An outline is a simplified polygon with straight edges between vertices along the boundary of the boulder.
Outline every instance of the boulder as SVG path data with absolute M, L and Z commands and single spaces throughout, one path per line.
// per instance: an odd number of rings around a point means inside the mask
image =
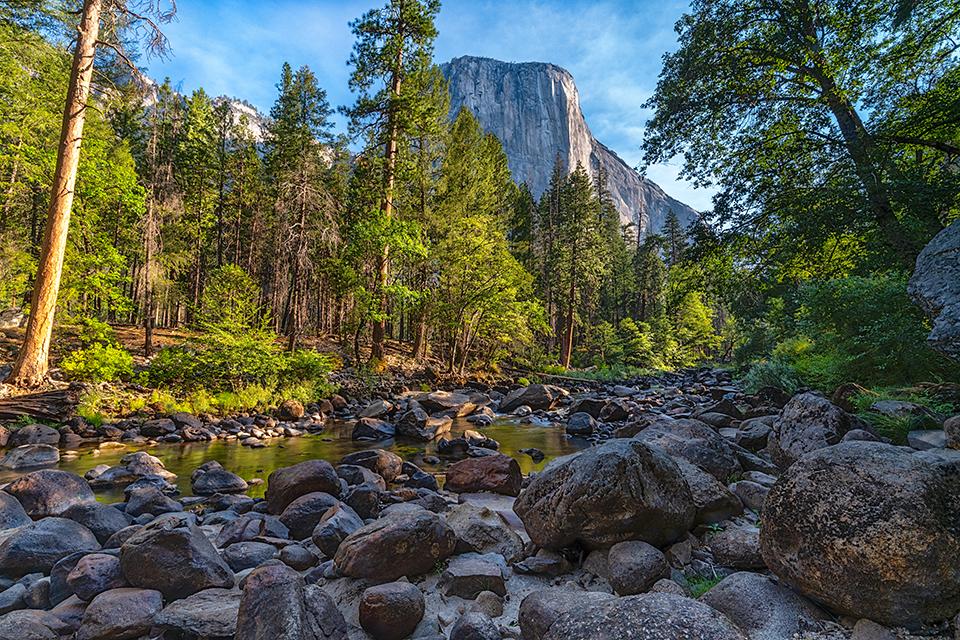
M 496 623 L 488 616 L 481 612 L 474 611 L 463 614 L 449 631 L 449 640 L 501 640 L 502 636 Z
M 769 492 L 769 487 L 749 480 L 741 480 L 730 485 L 729 490 L 740 499 L 741 503 L 747 508 L 759 514 Z
M 56 465 L 60 459 L 59 451 L 56 446 L 44 444 L 29 444 L 16 447 L 7 451 L 0 460 L 0 469 L 19 470 Z
M 133 640 L 149 633 L 155 617 L 162 609 L 163 605 L 161 592 L 148 589 L 120 588 L 104 592 L 92 600 L 84 612 L 81 625 L 76 635 L 76 640 Z
M 122 545 L 120 557 L 122 574 L 131 585 L 160 591 L 167 600 L 183 598 L 208 588 L 228 588 L 234 586 L 234 574 L 202 532 L 184 518 L 172 518 L 160 523 L 152 523 L 132 536 Z
M 695 524 L 709 524 L 723 521 L 740 514 L 743 510 L 743 506 L 738 497 L 711 475 L 697 466 L 680 457 L 674 457 L 675 462 L 686 480 L 691 491 L 696 509 Z
M 523 479 L 519 464 L 511 457 L 501 454 L 495 454 L 478 458 L 472 458 L 456 462 L 447 469 L 445 479 L 444 488 L 449 491 L 460 493 L 491 492 L 512 496 L 519 495 Z
M 444 434 L 449 433 L 452 426 L 452 419 L 448 417 L 432 417 L 422 408 L 415 408 L 402 415 L 397 423 L 397 435 L 425 442 L 431 441 Z
M 381 491 L 386 490 L 386 484 L 384 479 L 374 472 L 364 467 L 357 465 L 345 465 L 341 464 L 336 467 L 337 475 L 346 482 L 348 486 L 354 486 L 364 484 L 368 484 L 376 487 Z
M 95 497 L 88 483 L 81 477 L 69 472 L 57 470 L 41 470 L 29 473 L 11 482 L 4 490 L 18 500 L 31 518 L 36 519 L 52 516 L 60 516 L 73 505 L 94 502 Z
M 224 549 L 221 555 L 233 572 L 238 572 L 256 567 L 277 557 L 277 549 L 273 545 L 262 542 L 252 541 L 244 541 L 231 544 Z
M 96 537 L 101 544 L 105 544 L 111 536 L 130 525 L 130 520 L 124 512 L 112 506 L 96 502 L 86 502 L 71 506 L 63 513 L 63 517 L 74 521 L 88 528 Z
M 93 553 L 82 557 L 66 577 L 66 584 L 73 593 L 83 600 L 91 601 L 99 594 L 109 590 L 128 586 L 121 572 L 119 559 L 115 556 L 102 553 Z
M 93 488 L 129 485 L 141 479 L 149 477 L 157 477 L 168 482 L 173 482 L 177 479 L 177 475 L 167 470 L 160 459 L 142 451 L 127 454 L 122 457 L 119 464 L 111 467 L 90 481 Z
M 375 441 L 379 441 L 391 439 L 396 435 L 396 428 L 390 423 L 379 419 L 367 417 L 363 417 L 356 421 L 353 428 L 352 435 L 352 440 Z
M 739 426 L 735 439 L 736 443 L 750 451 L 754 452 L 758 452 L 766 447 L 776 416 L 764 416 L 743 421 Z
M 267 488 L 265 495 L 268 511 L 273 514 L 282 514 L 287 507 L 296 499 L 304 495 L 315 492 L 324 492 L 335 497 L 340 495 L 340 481 L 333 467 L 328 462 L 321 460 L 308 460 L 298 464 L 273 471 L 268 477 Z
M 918 450 L 924 450 L 941 448 L 945 448 L 947 443 L 945 431 L 941 430 L 912 430 L 907 435 L 907 444 L 911 447 Z
M 42 444 L 55 446 L 59 444 L 60 438 L 60 433 L 55 429 L 49 426 L 41 424 L 29 424 L 11 432 L 7 442 L 7 447 L 14 448 L 26 445 L 33 445 Z
M 100 546 L 94 534 L 85 527 L 71 520 L 57 517 L 47 517 L 29 525 L 15 530 L 0 543 L 0 573 L 14 577 L 18 577 L 34 572 L 48 573 L 59 560 L 76 552 L 89 552 L 98 550 Z
M 502 569 L 503 558 L 492 554 L 488 556 L 473 553 L 456 556 L 450 561 L 442 575 L 442 581 L 444 588 L 444 593 L 449 596 L 456 596 L 467 599 L 474 599 L 482 592 L 487 591 L 492 592 L 500 596 L 506 596 L 506 586 Z
M 42 611 L 24 610 L 18 610 L 0 616 L 0 640 L 57 640 L 62 636 L 52 629 L 59 621 L 50 619 L 51 614 Z
M 0 532 L 6 530 L 28 525 L 33 522 L 18 500 L 10 494 L 0 491 Z
M 298 571 L 304 571 L 314 566 L 318 563 L 318 558 L 316 554 L 305 547 L 298 544 L 284 546 L 280 551 L 279 559 L 284 563 Z
M 219 462 L 210 461 L 197 468 L 191 476 L 191 487 L 194 495 L 203 496 L 208 496 L 216 494 L 244 493 L 248 487 L 247 482 L 237 475 L 223 468 Z
M 712 640 L 746 640 L 746 636 L 722 614 L 703 603 L 681 596 L 659 592 L 622 597 L 572 609 L 558 618 L 543 636 L 544 640 L 620 640 L 624 638 L 641 637 L 645 640 L 677 640 L 681 639 Z M 637 630 L 642 630 L 642 636 L 637 636 Z
M 253 570 L 246 578 L 238 609 L 235 640 L 347 640 L 347 625 L 332 599 L 316 585 L 306 585 L 302 576 L 281 562 L 267 564 Z
M 277 410 L 278 417 L 282 420 L 290 420 L 294 421 L 299 419 L 304 416 L 305 410 L 303 404 L 295 400 L 289 399 L 282 402 L 279 406 Z
M 444 560 L 453 553 L 456 543 L 456 537 L 452 529 L 437 515 L 424 509 L 410 512 L 403 512 L 383 517 L 357 530 L 341 542 L 334 557 L 335 565 L 342 574 L 352 577 L 383 581 L 395 580 L 403 576 L 421 575 L 433 570 L 438 562 Z M 383 558 L 390 558 L 390 562 L 384 562 Z
M 589 609 L 593 606 L 616 598 L 608 593 L 592 591 L 584 591 L 566 588 L 553 588 L 535 591 L 526 596 L 521 603 L 518 616 L 519 624 L 524 640 L 541 640 L 560 616 L 566 613 Z
M 125 513 L 135 518 L 144 514 L 155 516 L 167 513 L 174 513 L 183 511 L 183 505 L 167 496 L 154 486 L 143 486 L 128 493 Z
M 292 501 L 282 512 L 279 519 L 289 530 L 290 536 L 296 540 L 303 540 L 309 538 L 322 517 L 330 508 L 338 504 L 339 500 L 330 494 L 322 492 L 313 492 L 301 496 Z
M 524 544 L 519 535 L 512 530 L 501 514 L 484 506 L 463 503 L 452 508 L 445 516 L 446 523 L 453 529 L 457 539 L 457 551 L 462 552 L 497 553 L 501 555 L 509 562 L 519 561 L 523 558 Z
M 552 408 L 560 398 L 568 395 L 566 391 L 556 386 L 540 384 L 532 384 L 514 390 L 507 394 L 501 401 L 499 405 L 500 411 L 504 413 L 512 412 L 522 406 L 526 406 L 533 410 L 547 410 Z
M 729 478 L 742 470 L 738 457 L 731 443 L 713 429 L 702 422 L 691 419 L 657 420 L 637 435 L 635 439 L 660 447 L 673 456 L 682 458 L 706 471 L 719 481 L 725 483 Z
M 850 442 L 814 451 L 794 463 L 775 484 L 764 505 L 760 537 L 763 560 L 774 573 L 806 595 L 821 602 L 838 613 L 894 626 L 944 620 L 960 611 L 960 590 L 956 589 L 960 568 L 960 502 L 960 452 L 945 449 L 923 452 L 875 442 Z
M 727 616 L 750 640 L 775 640 L 798 637 L 806 632 L 817 632 L 822 630 L 823 622 L 830 620 L 830 615 L 805 598 L 767 576 L 749 572 L 737 572 L 728 576 L 700 597 L 701 601 Z
M 425 607 L 424 596 L 418 587 L 407 582 L 393 582 L 367 588 L 360 597 L 359 610 L 359 621 L 362 628 L 376 640 L 401 640 L 411 635 L 423 618 Z
M 678 466 L 665 451 L 636 440 L 615 439 L 575 454 L 554 460 L 530 481 L 514 504 L 514 510 L 523 522 L 531 540 L 541 547 L 557 549 L 579 542 L 590 548 L 604 548 L 625 540 L 640 539 L 655 545 L 665 545 L 682 537 L 692 526 L 696 513 L 692 493 Z
M 140 427 L 140 433 L 149 438 L 159 438 L 174 433 L 177 428 L 174 422 L 168 418 L 158 418 L 145 421 Z
M 329 558 L 334 557 L 339 546 L 348 536 L 364 526 L 363 521 L 355 511 L 345 504 L 338 504 L 333 506 L 323 515 L 313 531 L 311 538 L 317 548 Z
M 946 446 L 953 449 L 960 449 L 960 414 L 947 419 L 944 423 L 944 430 Z
M 290 534 L 288 529 L 278 517 L 255 512 L 251 512 L 243 515 L 223 526 L 215 539 L 217 546 L 222 548 L 237 542 L 253 540 L 260 537 L 270 537 L 284 539 L 288 538 Z
M 857 427 L 853 417 L 821 395 L 811 392 L 795 395 L 787 404 L 774 424 L 773 429 L 769 437 L 767 450 L 775 463 L 783 469 L 805 454 L 839 443 L 844 435 L 850 430 Z
M 569 409 L 571 416 L 580 413 L 585 413 L 595 419 L 600 419 L 601 415 L 609 402 L 608 398 L 585 397 L 577 400 L 571 405 Z
M 641 541 L 627 541 L 611 546 L 607 559 L 609 582 L 617 594 L 623 596 L 633 595 L 646 592 L 659 580 L 670 575 L 670 566 L 665 556 L 659 549 Z
M 575 436 L 591 436 L 596 430 L 598 425 L 593 416 L 586 412 L 578 412 L 573 414 L 568 418 L 565 430 L 568 435 Z
M 766 568 L 760 550 L 760 530 L 753 526 L 743 525 L 741 526 L 729 526 L 723 530 L 709 536 L 707 543 L 714 557 L 715 562 L 719 565 L 733 569 L 748 570 L 762 570 Z
M 933 320 L 933 326 L 927 340 L 931 347 L 956 360 L 960 360 L 960 221 L 955 221 L 936 235 L 923 249 L 917 259 L 915 269 L 908 285 L 908 294 Z
M 421 394 L 415 397 L 417 402 L 428 414 L 443 413 L 450 417 L 460 417 L 468 415 L 476 409 L 477 405 L 465 394 L 440 390 Z
M 393 482 L 402 472 L 403 461 L 400 456 L 392 452 L 381 449 L 370 449 L 349 454 L 341 459 L 341 464 L 359 465 L 368 468 L 382 477 L 388 482 Z
M 241 592 L 235 589 L 212 588 L 201 591 L 185 598 L 169 603 L 155 619 L 155 625 L 161 629 L 173 631 L 185 637 L 208 638 L 212 639 L 231 638 L 235 635 Z

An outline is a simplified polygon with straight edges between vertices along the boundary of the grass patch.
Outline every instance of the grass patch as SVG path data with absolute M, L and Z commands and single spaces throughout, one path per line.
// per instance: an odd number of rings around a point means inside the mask
M 870 423 L 877 433 L 892 440 L 895 444 L 906 444 L 909 431 L 937 428 L 929 416 L 919 415 L 897 416 L 886 416 L 870 410 L 874 403 L 885 400 L 889 400 L 909 402 L 920 406 L 939 416 L 948 416 L 953 414 L 956 407 L 950 403 L 921 392 L 897 388 L 883 387 L 868 389 L 853 396 L 851 400 L 858 416 Z
M 689 580 L 688 582 L 692 599 L 693 598 L 698 598 L 706 593 L 720 582 L 722 578 L 714 576 L 716 577 L 697 577 Z

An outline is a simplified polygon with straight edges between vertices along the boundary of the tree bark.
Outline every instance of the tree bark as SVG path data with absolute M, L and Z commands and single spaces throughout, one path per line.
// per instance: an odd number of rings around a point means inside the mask
M 99 34 L 102 0 L 85 0 L 78 32 L 64 112 L 56 166 L 40 258 L 31 301 L 31 308 L 24 341 L 8 381 L 19 386 L 38 386 L 45 378 L 49 368 L 48 356 L 62 271 L 83 132 L 87 102 L 89 98 L 97 39 Z

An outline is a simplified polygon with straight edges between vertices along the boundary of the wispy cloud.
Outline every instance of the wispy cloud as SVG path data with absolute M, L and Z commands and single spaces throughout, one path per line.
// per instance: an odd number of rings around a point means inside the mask
M 437 59 L 441 61 L 460 55 L 480 55 L 508 61 L 540 61 L 558 64 L 573 73 L 580 91 L 583 111 L 595 136 L 633 165 L 640 163 L 643 128 L 650 114 L 641 106 L 655 88 L 663 53 L 677 46 L 672 26 L 687 7 L 686 0 L 445 0 L 438 23 Z M 350 104 L 347 63 L 353 39 L 347 23 L 380 2 L 369 0 L 208 0 L 180 4 L 179 20 L 167 28 L 174 54 L 170 60 L 149 62 L 154 77 L 169 76 L 187 92 L 201 86 L 214 95 L 225 94 L 244 98 L 266 112 L 274 102 L 280 67 L 285 60 L 296 66 L 307 65 L 316 72 L 333 105 Z M 711 194 L 678 180 L 676 165 L 652 166 L 647 174 L 673 196 L 699 209 L 709 208 Z

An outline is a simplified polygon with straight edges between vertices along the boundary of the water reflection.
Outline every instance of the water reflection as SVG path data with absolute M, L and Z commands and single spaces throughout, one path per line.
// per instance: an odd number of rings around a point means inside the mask
M 331 423 L 323 433 L 295 438 L 280 438 L 268 441 L 267 447 L 255 449 L 242 446 L 235 442 L 218 441 L 206 443 L 162 444 L 144 449 L 162 460 L 167 469 L 178 475 L 178 485 L 183 495 L 191 495 L 190 475 L 195 468 L 207 461 L 214 460 L 247 480 L 258 478 L 264 480 L 264 484 L 252 486 L 247 494 L 256 497 L 264 495 L 266 478 L 274 469 L 314 458 L 325 459 L 335 464 L 348 453 L 373 448 L 388 449 L 432 472 L 440 472 L 449 461 L 444 460 L 435 465 L 424 463 L 423 456 L 436 455 L 436 444 L 394 439 L 377 443 L 351 441 L 351 423 Z M 502 419 L 487 427 L 479 429 L 462 419 L 454 421 L 451 436 L 456 437 L 467 429 L 478 430 L 500 443 L 500 451 L 515 458 L 525 474 L 541 469 L 552 459 L 588 447 L 587 441 L 567 437 L 562 427 L 519 423 L 513 420 Z M 100 464 L 115 465 L 125 453 L 139 449 L 131 448 L 103 449 L 87 448 L 78 450 L 77 458 L 63 459 L 57 467 L 81 475 Z M 122 500 L 122 490 L 109 490 L 97 494 L 102 501 Z M 545 459 L 537 464 L 520 449 L 537 448 L 545 454 Z M 6 482 L 22 474 L 17 472 L 0 472 L 0 481 Z

